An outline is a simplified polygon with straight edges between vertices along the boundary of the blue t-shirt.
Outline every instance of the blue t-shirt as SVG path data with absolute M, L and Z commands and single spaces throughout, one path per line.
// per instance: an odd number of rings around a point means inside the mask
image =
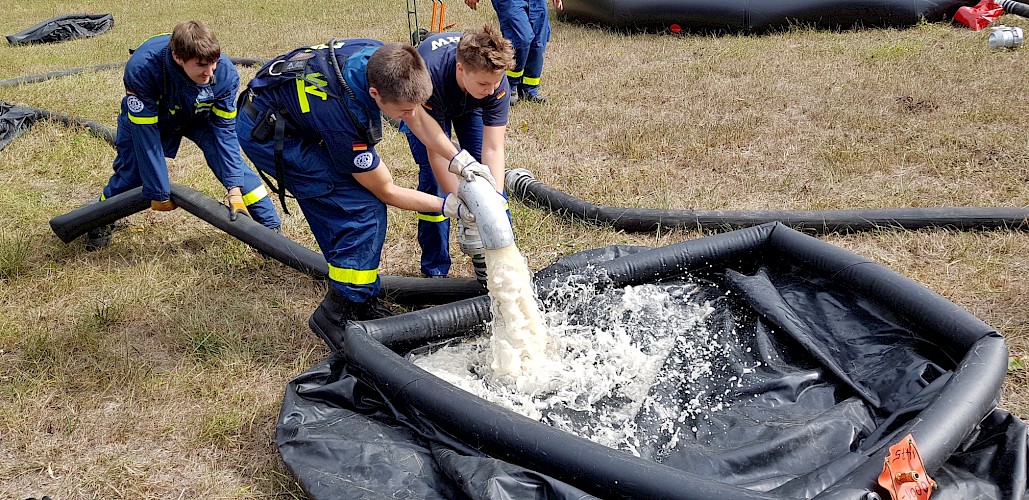
M 480 108 L 484 126 L 503 126 L 507 124 L 510 105 L 509 86 L 506 78 L 502 78 L 500 84 L 493 94 L 481 99 L 475 98 L 460 88 L 456 78 L 457 46 L 463 33 L 457 32 L 449 32 L 432 35 L 419 44 L 418 50 L 425 62 L 433 83 L 433 94 L 423 106 L 430 115 L 442 124 L 445 118 L 455 118 Z

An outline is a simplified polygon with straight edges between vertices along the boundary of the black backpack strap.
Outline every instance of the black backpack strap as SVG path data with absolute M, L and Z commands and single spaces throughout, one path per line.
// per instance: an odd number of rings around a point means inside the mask
M 286 124 L 286 120 L 279 116 L 274 122 L 274 157 L 276 176 L 279 180 L 278 193 L 281 205 L 285 213 L 289 214 L 285 201 L 285 189 L 283 184 L 284 176 L 284 141 Z
M 361 124 L 346 102 L 344 102 L 344 107 L 350 119 L 356 130 L 363 132 L 365 141 L 370 145 L 378 144 L 382 138 L 381 124 L 378 126 Z M 336 75 L 339 83 L 347 95 L 352 101 L 356 102 L 357 98 L 355 93 L 348 84 L 342 74 L 335 52 L 335 46 L 337 39 L 332 39 L 328 45 L 328 57 Z

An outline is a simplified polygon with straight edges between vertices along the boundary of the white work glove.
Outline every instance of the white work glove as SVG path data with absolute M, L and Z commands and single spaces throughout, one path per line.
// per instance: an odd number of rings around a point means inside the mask
M 463 220 L 473 224 L 475 220 L 474 215 L 464 202 L 455 194 L 452 193 L 447 195 L 444 199 L 441 211 L 443 215 L 453 220 Z
M 488 181 L 496 191 L 497 187 L 496 181 L 493 177 L 488 167 L 478 162 L 466 150 L 462 150 L 451 159 L 448 169 L 451 172 L 470 182 L 474 180 L 475 176 L 481 177 Z

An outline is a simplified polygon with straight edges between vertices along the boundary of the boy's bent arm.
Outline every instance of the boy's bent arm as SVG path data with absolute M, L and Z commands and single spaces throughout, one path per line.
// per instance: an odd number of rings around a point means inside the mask
M 396 185 L 388 168 L 380 161 L 379 165 L 370 171 L 352 174 L 355 180 L 375 195 L 379 200 L 388 205 L 407 210 L 425 212 L 440 212 L 444 200 L 439 197 L 420 192 L 416 190 L 402 187 Z
M 426 148 L 428 157 L 435 177 L 441 189 L 446 193 L 456 192 L 458 185 L 458 178 L 448 171 L 450 162 L 459 151 L 445 134 L 437 121 L 419 106 L 410 118 L 405 119 L 405 123 L 412 132 Z
M 505 126 L 485 126 L 483 129 L 483 138 L 481 156 L 482 163 L 488 166 L 492 175 L 498 184 L 497 187 L 498 192 L 503 192 L 504 188 L 505 170 L 506 166 L 505 159 L 505 148 L 504 144 L 506 128 Z

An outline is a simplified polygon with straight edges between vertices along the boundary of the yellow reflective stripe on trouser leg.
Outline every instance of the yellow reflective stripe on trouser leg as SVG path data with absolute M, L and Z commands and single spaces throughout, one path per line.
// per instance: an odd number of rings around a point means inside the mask
M 521 78 L 524 72 L 524 69 L 523 69 L 516 72 L 510 70 L 506 71 L 506 75 L 509 77 L 514 78 Z
M 247 193 L 242 196 L 244 204 L 248 206 L 253 204 L 268 196 L 268 192 L 265 186 L 262 184 L 257 187 L 253 190 Z
M 523 77 L 521 83 L 524 85 L 534 86 L 538 86 L 540 83 L 540 77 L 533 78 L 531 77 Z
M 374 283 L 377 277 L 378 269 L 362 270 L 336 267 L 329 263 L 329 278 L 334 281 L 346 284 L 361 285 L 368 285 Z
M 225 119 L 232 119 L 237 117 L 237 110 L 229 111 L 223 110 L 215 106 L 211 108 L 215 115 Z
M 418 213 L 417 216 L 418 220 L 430 222 L 437 223 L 445 221 L 447 217 L 443 215 L 434 215 L 430 214 Z

